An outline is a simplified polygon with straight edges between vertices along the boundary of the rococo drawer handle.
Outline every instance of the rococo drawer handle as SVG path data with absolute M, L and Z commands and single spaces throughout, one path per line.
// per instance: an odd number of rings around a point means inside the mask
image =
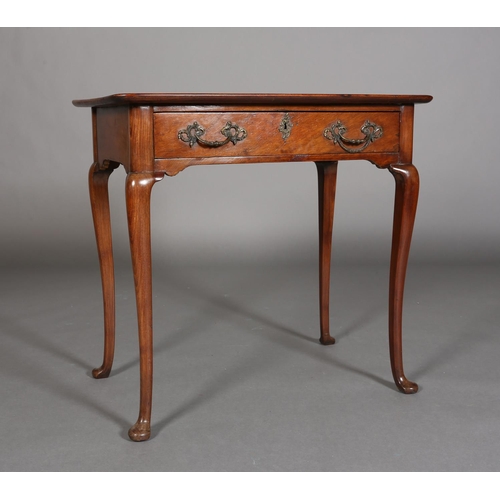
M 226 137 L 226 140 L 222 141 L 206 141 L 200 137 L 205 134 L 205 129 L 195 121 L 192 125 L 188 125 L 186 129 L 179 130 L 178 137 L 181 141 L 188 143 L 191 148 L 197 142 L 202 145 L 214 148 L 219 147 L 231 142 L 235 145 L 239 141 L 244 140 L 247 136 L 247 131 L 235 124 L 229 121 L 226 124 L 220 131 L 222 135 Z
M 345 151 L 351 153 L 357 153 L 362 151 L 367 148 L 369 144 L 380 138 L 383 134 L 383 130 L 381 126 L 375 124 L 367 120 L 361 128 L 361 132 L 366 136 L 362 139 L 349 139 L 343 136 L 347 132 L 347 128 L 339 121 L 338 121 L 326 128 L 323 135 L 327 140 L 332 140 L 334 144 L 338 144 Z M 359 147 L 347 147 L 349 146 L 361 146 Z

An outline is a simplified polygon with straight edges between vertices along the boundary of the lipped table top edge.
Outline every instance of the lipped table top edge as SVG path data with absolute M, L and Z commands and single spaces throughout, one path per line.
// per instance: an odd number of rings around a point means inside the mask
M 426 95 L 403 95 L 381 94 L 275 94 L 225 93 L 120 93 L 97 98 L 77 100 L 72 101 L 76 107 L 100 107 L 138 105 L 153 106 L 190 106 L 217 105 L 221 106 L 242 105 L 256 106 L 273 105 L 306 106 L 317 106 L 340 105 L 344 106 L 375 105 L 405 105 L 431 102 L 432 96 Z

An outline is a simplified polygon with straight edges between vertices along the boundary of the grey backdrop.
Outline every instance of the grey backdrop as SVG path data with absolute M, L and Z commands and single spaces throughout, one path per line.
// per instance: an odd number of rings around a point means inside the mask
M 500 254 L 498 135 L 500 68 L 498 64 L 500 30 L 492 29 L 165 29 L 1 29 L 0 34 L 0 140 L 2 181 L 0 202 L 1 262 L 96 261 L 85 175 L 92 160 L 90 110 L 72 107 L 71 100 L 123 92 L 274 92 L 307 93 L 401 93 L 432 94 L 435 100 L 416 109 L 414 161 L 421 174 L 421 194 L 412 253 L 413 261 L 472 261 L 497 259 Z M 316 256 L 316 173 L 313 163 L 245 166 L 193 167 L 157 185 L 153 192 L 154 253 L 195 259 L 278 256 L 282 259 L 309 259 Z M 335 229 L 335 259 L 376 260 L 387 259 L 394 188 L 392 176 L 366 163 L 344 163 L 340 164 Z M 127 255 L 128 247 L 123 199 L 124 171 L 112 176 L 113 221 L 118 255 Z
M 500 72 L 500 30 L 492 29 L 331 29 L 0 29 L 0 378 L 0 470 L 216 470 L 350 470 L 498 470 L 500 433 L 499 360 L 500 249 L 498 135 Z M 414 161 L 421 174 L 421 192 L 405 294 L 404 335 L 405 373 L 421 387 L 417 395 L 408 397 L 396 392 L 390 373 L 387 333 L 387 284 L 394 188 L 393 176 L 367 163 L 340 163 L 332 267 L 331 326 L 338 343 L 329 349 L 319 344 L 317 277 L 317 185 L 315 165 L 306 163 L 191 167 L 154 187 L 152 212 L 154 261 L 155 369 L 152 440 L 139 444 L 129 442 L 126 432 L 137 416 L 139 375 L 136 318 L 125 214 L 123 169 L 111 177 L 111 197 L 117 265 L 117 350 L 110 379 L 95 381 L 89 373 L 102 360 L 102 305 L 98 265 L 87 190 L 87 174 L 92 158 L 90 110 L 72 107 L 71 100 L 121 92 L 417 93 L 434 95 L 434 101 L 416 108 Z

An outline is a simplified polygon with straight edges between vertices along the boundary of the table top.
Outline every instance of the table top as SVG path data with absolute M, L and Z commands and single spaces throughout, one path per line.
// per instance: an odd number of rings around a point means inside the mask
M 73 104 L 78 107 L 98 107 L 138 105 L 152 105 L 156 106 L 169 105 L 292 105 L 304 106 L 311 105 L 315 106 L 324 105 L 400 105 L 422 103 L 427 103 L 432 100 L 432 96 L 426 95 L 401 95 L 379 94 L 277 94 L 225 93 L 120 93 L 97 98 L 74 100 Z

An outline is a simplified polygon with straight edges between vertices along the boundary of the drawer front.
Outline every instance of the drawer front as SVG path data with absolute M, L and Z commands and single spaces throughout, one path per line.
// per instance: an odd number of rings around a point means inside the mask
M 209 112 L 154 113 L 154 136 L 155 158 L 187 158 L 298 155 L 338 153 L 357 153 L 363 151 L 375 153 L 396 153 L 399 148 L 399 112 L 372 112 L 244 112 L 239 113 Z

